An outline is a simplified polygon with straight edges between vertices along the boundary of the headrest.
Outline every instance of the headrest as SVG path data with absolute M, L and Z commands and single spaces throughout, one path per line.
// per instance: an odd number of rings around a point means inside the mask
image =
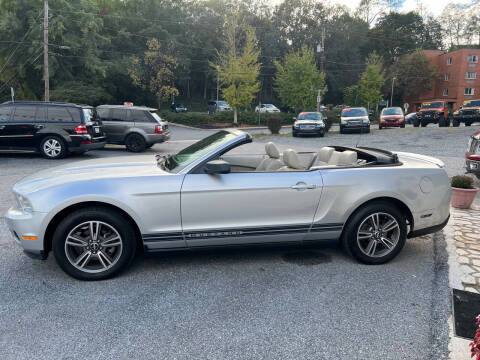
M 356 163 L 357 161 L 357 153 L 353 151 L 346 150 L 346 151 L 341 152 L 339 160 L 338 165 L 352 165 Z
M 328 162 L 328 161 L 333 153 L 334 152 L 334 148 L 330 147 L 323 147 L 319 150 L 317 160 L 320 161 L 324 162 Z
M 287 149 L 283 154 L 283 161 L 287 167 L 294 169 L 303 170 L 304 170 L 304 167 L 303 167 L 297 154 L 294 150 L 290 149 Z
M 267 144 L 266 142 L 265 148 L 266 154 L 271 158 L 279 159 L 280 157 L 280 153 L 278 149 L 274 143 L 272 142 L 268 142 Z

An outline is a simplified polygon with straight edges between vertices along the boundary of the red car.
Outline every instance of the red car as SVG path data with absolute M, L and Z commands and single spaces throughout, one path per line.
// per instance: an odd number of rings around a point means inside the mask
M 387 107 L 382 110 L 379 119 L 379 129 L 386 127 L 398 127 L 405 128 L 405 117 L 402 108 L 398 107 Z
M 468 144 L 467 151 L 465 154 L 466 158 L 466 169 L 467 173 L 471 173 L 475 175 L 480 179 L 480 131 L 477 131 L 472 135 Z

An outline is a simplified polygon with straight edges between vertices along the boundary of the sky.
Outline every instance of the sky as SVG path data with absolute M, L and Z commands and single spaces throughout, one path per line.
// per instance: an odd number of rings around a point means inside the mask
M 451 3 L 460 4 L 470 4 L 474 1 L 470 0 L 458 0 L 454 1 L 448 0 L 403 0 L 403 3 L 398 11 L 405 12 L 411 11 L 417 9 L 418 3 L 422 4 L 425 9 L 430 13 L 435 16 L 439 16 L 442 12 L 446 5 Z M 330 3 L 335 3 L 348 6 L 353 9 L 357 7 L 360 1 L 361 0 L 329 0 Z M 276 3 L 280 3 L 282 0 L 273 0 L 272 2 Z

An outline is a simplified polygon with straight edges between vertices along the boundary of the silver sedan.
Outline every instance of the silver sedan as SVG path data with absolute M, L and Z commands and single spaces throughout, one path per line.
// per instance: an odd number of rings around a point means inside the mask
M 291 148 L 281 153 L 273 143 L 267 143 L 264 154 L 234 154 L 232 150 L 252 141 L 251 136 L 243 132 L 223 130 L 197 142 L 174 155 L 161 155 L 148 161 L 135 157 L 81 161 L 41 172 L 24 179 L 13 187 L 16 203 L 5 216 L 13 237 L 30 257 L 45 259 L 51 250 L 60 267 L 73 277 L 86 280 L 102 279 L 114 276 L 127 267 L 137 251 L 151 252 L 219 246 L 264 244 L 300 244 L 338 238 L 348 253 L 362 263 L 381 264 L 393 259 L 401 250 L 408 238 L 439 231 L 449 219 L 450 185 L 443 163 L 435 158 L 407 153 L 393 153 L 373 148 L 324 147 L 314 152 L 297 152 Z

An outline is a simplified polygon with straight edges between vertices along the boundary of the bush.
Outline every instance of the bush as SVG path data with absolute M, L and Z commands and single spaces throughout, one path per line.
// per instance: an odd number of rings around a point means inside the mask
M 267 125 L 269 129 L 272 134 L 279 134 L 279 132 L 281 128 L 281 119 L 278 117 L 269 117 L 267 120 Z
M 476 319 L 477 330 L 474 336 L 473 342 L 469 343 L 471 350 L 471 357 L 472 359 L 475 355 L 475 360 L 480 360 L 480 315 L 478 315 Z
M 456 175 L 458 176 L 453 176 L 451 180 L 451 186 L 456 188 L 467 189 L 473 189 L 473 180 L 471 177 L 464 175 Z

